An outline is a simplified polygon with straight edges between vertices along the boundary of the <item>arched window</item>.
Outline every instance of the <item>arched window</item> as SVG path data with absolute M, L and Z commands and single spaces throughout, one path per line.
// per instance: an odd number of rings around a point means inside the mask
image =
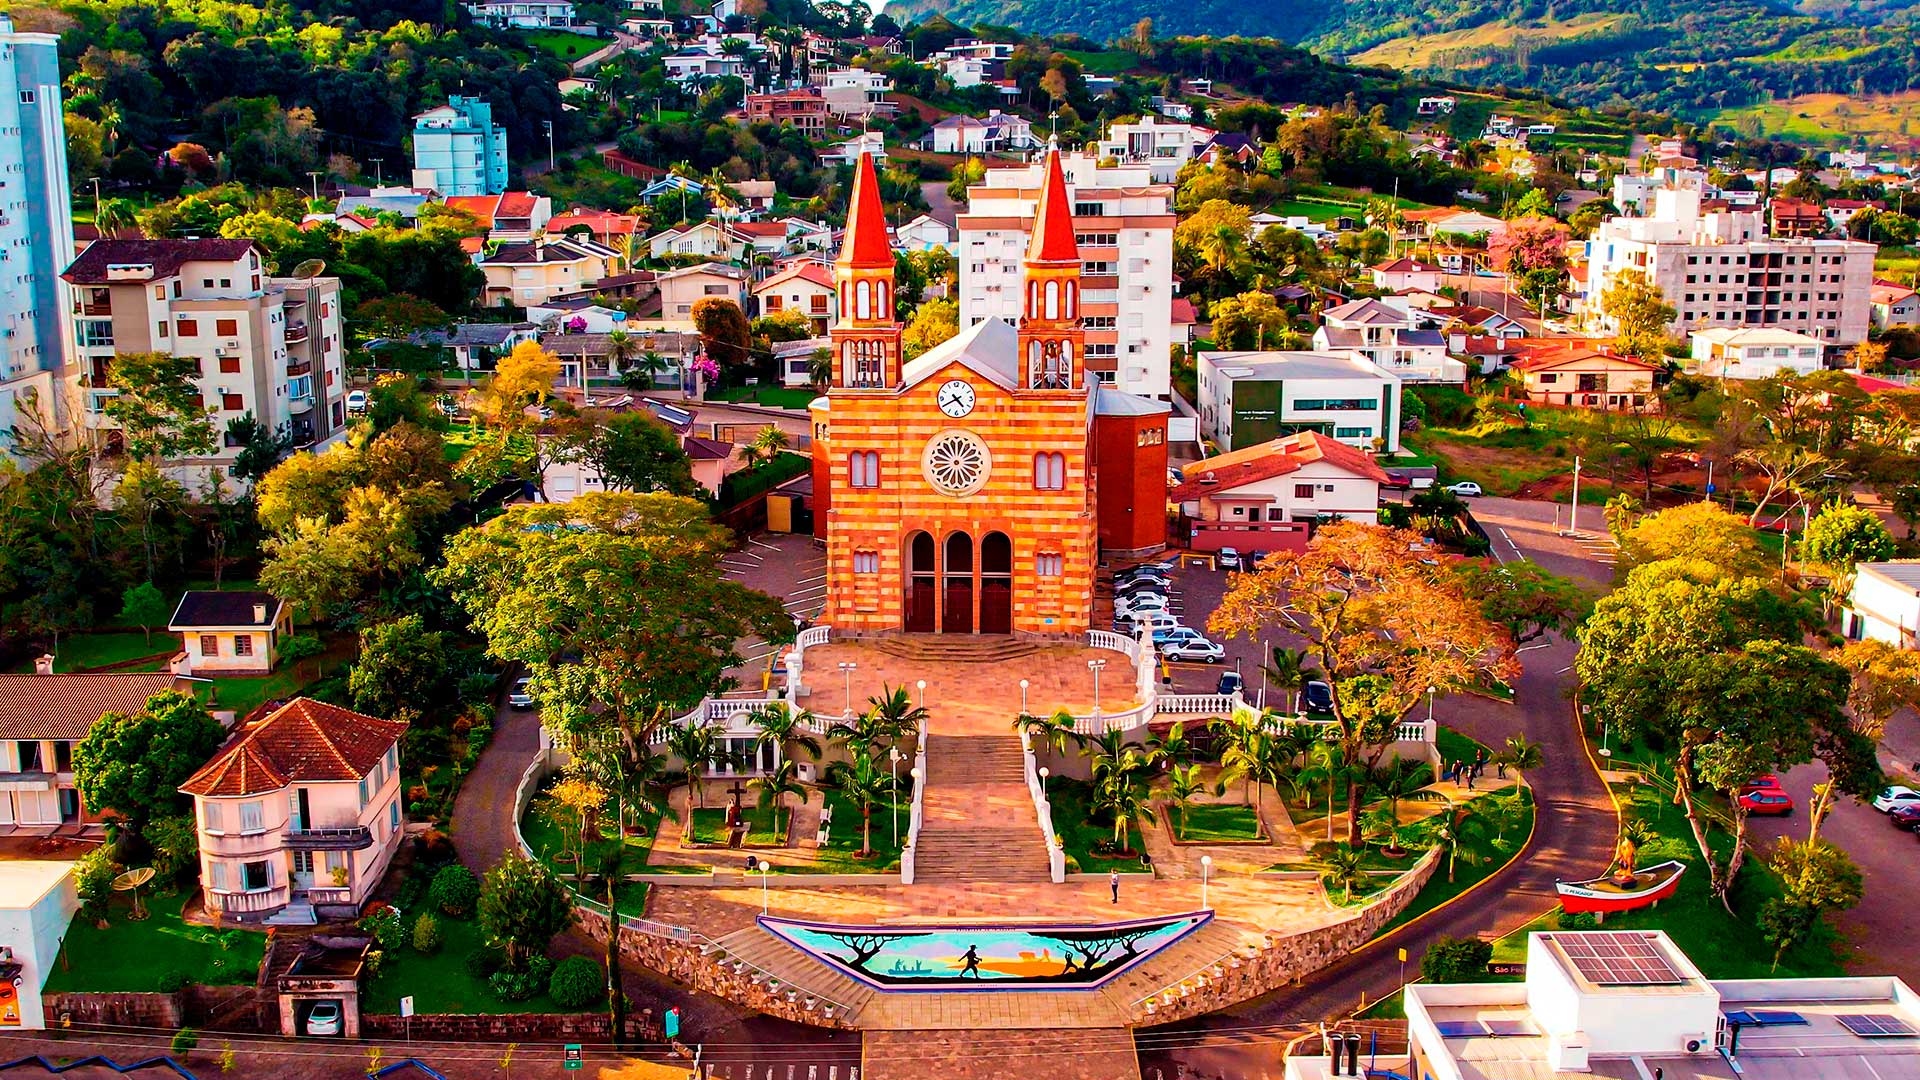
M 1065 284 L 1065 307 L 1064 318 L 1071 320 L 1077 318 L 1077 285 L 1071 281 Z
M 1054 320 L 1060 318 L 1060 282 L 1049 280 L 1045 286 L 1045 312 L 1044 317 L 1049 320 Z
M 1056 452 L 1034 454 L 1034 488 L 1041 490 L 1064 490 L 1065 467 L 1064 454 Z
M 1039 285 L 1037 281 L 1028 281 L 1027 286 L 1027 301 L 1024 314 L 1029 318 L 1038 318 L 1040 309 L 1039 298 Z
M 855 319 L 867 319 L 871 317 L 872 303 L 872 282 L 862 279 L 855 283 Z

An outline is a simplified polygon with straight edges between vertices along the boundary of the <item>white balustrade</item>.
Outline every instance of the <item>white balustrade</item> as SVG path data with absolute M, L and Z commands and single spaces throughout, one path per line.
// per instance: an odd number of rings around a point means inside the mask
M 1020 730 L 1020 738 L 1022 743 L 1025 778 L 1043 834 L 1049 857 L 1050 880 L 1057 884 L 1065 881 L 1065 853 L 1055 831 L 1051 816 L 1050 803 L 1036 766 L 1036 759 L 1029 731 Z

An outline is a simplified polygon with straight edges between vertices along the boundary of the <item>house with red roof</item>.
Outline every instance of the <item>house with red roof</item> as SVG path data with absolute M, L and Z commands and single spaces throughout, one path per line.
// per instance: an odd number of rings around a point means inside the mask
M 832 273 L 824 264 L 804 261 L 753 286 L 752 294 L 758 302 L 760 315 L 771 315 L 788 311 L 797 311 L 808 318 L 815 336 L 824 336 L 837 321 L 832 300 L 834 293 Z
M 1920 294 L 1914 289 L 1889 280 L 1875 279 L 1870 289 L 1871 319 L 1873 326 L 1880 329 L 1920 326 Z
M 1654 375 L 1658 368 L 1645 360 L 1571 342 L 1556 342 L 1518 354 L 1508 365 L 1520 378 L 1526 399 L 1533 403 L 1603 409 L 1610 411 L 1657 411 L 1661 403 L 1654 391 Z
M 545 223 L 545 231 L 549 236 L 584 235 L 588 238 L 613 249 L 625 251 L 632 236 L 637 232 L 644 230 L 644 222 L 639 216 L 592 209 L 578 208 L 568 212 L 553 216 Z
M 1178 506 L 1193 549 L 1212 552 L 1229 546 L 1243 553 L 1303 549 L 1317 524 L 1338 520 L 1377 521 L 1380 487 L 1389 482 L 1386 472 L 1365 452 L 1317 432 L 1302 431 L 1182 466 L 1180 481 L 1169 492 L 1168 501 Z
M 1820 205 L 1804 200 L 1776 196 L 1770 204 L 1773 235 L 1784 237 L 1816 237 L 1828 232 L 1829 226 L 1827 218 Z
M 194 799 L 200 858 L 200 878 L 207 908 L 232 921 L 278 925 L 312 925 L 319 916 L 353 918 L 378 885 L 404 833 L 398 743 L 407 726 L 301 696 L 240 729 L 179 789 Z
M 1399 257 L 1371 267 L 1370 274 L 1375 287 L 1389 293 L 1399 293 L 1410 289 L 1428 293 L 1435 293 L 1441 288 L 1443 271 L 1438 265 L 1425 263 L 1409 257 Z
M 523 192 L 505 192 L 497 195 L 453 196 L 446 199 L 447 206 L 470 213 L 487 232 L 488 239 L 505 243 L 522 243 L 534 240 L 544 232 L 553 215 L 551 198 Z

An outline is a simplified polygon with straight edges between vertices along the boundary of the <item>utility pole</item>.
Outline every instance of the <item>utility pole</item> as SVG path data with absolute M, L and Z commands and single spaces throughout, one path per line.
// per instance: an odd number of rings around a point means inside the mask
M 312 198 L 317 202 L 318 201 L 317 178 L 324 173 L 318 171 L 309 171 Z
M 1572 494 L 1572 501 L 1569 512 L 1568 527 L 1569 534 L 1577 533 L 1577 513 L 1579 506 L 1579 492 L 1582 463 L 1580 456 L 1576 456 Z
M 549 172 L 553 171 L 555 167 L 554 136 L 553 124 L 551 120 L 547 120 L 543 123 L 549 147 Z
M 376 171 L 376 187 L 383 187 L 384 185 L 382 165 L 384 158 L 375 157 L 368 159 L 375 165 Z

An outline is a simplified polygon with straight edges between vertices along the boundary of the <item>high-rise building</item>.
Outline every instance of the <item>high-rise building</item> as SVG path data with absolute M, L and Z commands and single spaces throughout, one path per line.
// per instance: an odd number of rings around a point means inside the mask
M 507 133 L 493 122 L 490 102 L 454 94 L 445 105 L 414 116 L 414 187 L 433 189 L 445 197 L 492 195 L 505 192 L 508 182 Z
M 11 19 L 0 13 L 0 453 L 12 453 L 14 428 L 32 411 L 57 431 L 68 421 L 58 388 L 68 351 L 65 334 L 68 293 L 59 275 L 74 246 L 56 34 L 14 32 Z
M 212 410 L 218 444 L 213 455 L 181 462 L 182 481 L 201 482 L 211 467 L 229 468 L 241 448 L 225 435 L 227 422 L 248 414 L 271 431 L 288 433 L 295 448 L 313 447 L 337 436 L 345 430 L 345 379 L 338 277 L 269 278 L 260 247 L 249 239 L 96 240 L 63 275 L 75 293 L 73 325 L 77 350 L 71 382 L 92 442 L 110 453 L 120 444 L 119 433 L 104 404 L 118 392 L 105 384 L 111 363 L 117 353 L 164 352 L 195 359 L 200 402 Z
M 1617 328 L 1603 308 L 1606 292 L 1624 271 L 1636 271 L 1657 288 L 1677 314 L 1668 331 L 1681 337 L 1707 327 L 1779 327 L 1816 338 L 1832 350 L 1865 340 L 1869 328 L 1875 245 L 1856 241 L 1769 236 L 1764 214 L 1754 211 L 1701 212 L 1699 190 L 1665 189 L 1656 192 L 1650 217 L 1616 217 L 1600 224 L 1589 241 L 1589 285 L 1585 307 L 1607 329 Z
M 1127 393 L 1165 400 L 1171 395 L 1170 352 L 1172 329 L 1174 208 L 1172 185 L 1153 183 L 1148 163 L 1128 163 L 1102 168 L 1091 153 L 1060 154 L 1081 265 L 1081 323 L 1086 340 L 1085 369 L 1093 379 Z M 1023 261 L 1044 176 L 1044 163 L 988 171 L 982 183 L 969 187 L 967 211 L 958 218 L 958 260 L 960 323 L 963 329 L 996 317 L 1015 323 L 1022 318 L 1025 267 Z

